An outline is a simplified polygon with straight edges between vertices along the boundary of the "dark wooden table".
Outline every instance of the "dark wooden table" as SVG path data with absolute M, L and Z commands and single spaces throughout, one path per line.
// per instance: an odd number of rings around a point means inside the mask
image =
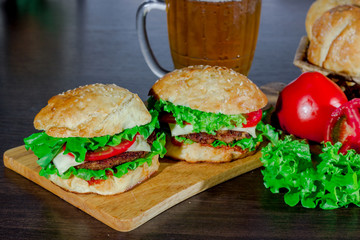
M 89 0 L 66 1 L 34 0 L 12 1 L 1 1 L 0 15 L 0 152 L 23 144 L 22 139 L 35 131 L 32 124 L 35 115 L 46 103 L 49 98 L 58 93 L 81 85 L 98 82 L 105 83 L 115 83 L 139 94 L 142 99 L 146 100 L 148 90 L 157 79 L 146 65 L 139 48 L 135 27 L 135 12 L 142 0 L 109 0 L 105 1 Z M 360 233 L 359 222 L 360 209 L 352 206 L 348 208 L 329 211 L 317 209 L 305 209 L 300 206 L 290 207 L 285 204 L 282 195 L 275 195 L 263 186 L 262 175 L 259 168 L 214 187 L 175 206 L 131 232 L 125 233 L 117 232 L 37 185 L 1 165 L 0 170 L 0 239 L 106 239 L 110 238 L 125 239 L 279 239 L 358 238 Z M 288 83 L 300 74 L 300 70 L 293 66 L 292 61 L 301 36 L 305 35 L 304 23 L 307 10 L 311 4 L 312 0 L 263 0 L 262 17 L 256 54 L 249 77 L 258 85 L 276 81 Z M 150 14 L 148 23 L 151 41 L 159 61 L 168 68 L 172 68 L 168 46 L 165 13 L 157 11 Z

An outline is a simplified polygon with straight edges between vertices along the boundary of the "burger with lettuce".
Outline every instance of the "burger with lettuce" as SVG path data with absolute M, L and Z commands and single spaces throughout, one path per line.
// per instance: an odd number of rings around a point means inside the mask
M 111 195 L 127 191 L 148 178 L 158 170 L 159 166 L 158 158 L 165 153 L 165 135 L 157 132 L 158 124 L 158 113 L 154 111 L 148 111 L 144 104 L 138 96 L 125 89 L 112 84 L 94 84 L 77 88 L 55 96 L 48 101 L 48 105 L 37 114 L 34 121 L 35 128 L 43 131 L 32 135 L 24 140 L 26 149 L 31 149 L 38 158 L 37 162 L 41 168 L 39 174 L 49 179 L 57 185 L 68 191 L 80 193 L 95 193 L 103 195 Z
M 166 146 L 167 151 L 166 156 L 176 159 L 194 163 L 199 162 L 229 162 L 255 153 L 263 139 L 261 130 L 265 125 L 261 123 L 262 109 L 267 103 L 267 98 L 263 92 L 245 76 L 225 67 L 192 66 L 171 72 L 160 79 L 154 84 L 149 93 L 149 109 L 158 111 L 162 128 L 168 135 Z

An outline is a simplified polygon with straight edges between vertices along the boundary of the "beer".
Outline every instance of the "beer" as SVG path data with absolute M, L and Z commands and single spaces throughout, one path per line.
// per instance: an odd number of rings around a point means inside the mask
M 250 69 L 256 46 L 260 19 L 261 5 L 261 0 L 224 0 L 220 1 L 212 0 L 166 0 L 167 17 L 169 40 L 171 53 L 175 68 L 180 68 L 191 65 L 212 65 L 225 66 L 247 75 Z

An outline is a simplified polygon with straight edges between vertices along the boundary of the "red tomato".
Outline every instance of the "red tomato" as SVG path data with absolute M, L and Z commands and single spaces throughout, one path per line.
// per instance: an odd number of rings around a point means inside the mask
M 322 142 L 324 140 L 326 133 L 326 127 L 332 112 L 338 107 L 347 101 L 346 96 L 336 84 L 320 73 L 316 72 L 308 72 L 302 74 L 294 81 L 289 84 L 281 91 L 276 107 L 276 112 L 281 128 L 289 133 L 299 137 L 318 142 Z
M 137 134 L 136 134 L 133 140 L 129 141 L 130 140 L 124 140 L 119 144 L 115 146 L 107 146 L 91 151 L 86 152 L 85 159 L 85 161 L 95 161 L 102 160 L 115 156 L 124 152 L 133 145 L 136 139 Z M 69 155 L 74 157 L 74 155 L 70 152 L 69 151 Z M 63 147 L 64 151 L 66 147 L 66 145 L 65 144 Z
M 242 126 L 244 128 L 249 127 L 253 127 L 257 125 L 260 121 L 262 117 L 262 110 L 260 109 L 257 111 L 251 112 L 247 114 L 246 119 L 247 123 Z

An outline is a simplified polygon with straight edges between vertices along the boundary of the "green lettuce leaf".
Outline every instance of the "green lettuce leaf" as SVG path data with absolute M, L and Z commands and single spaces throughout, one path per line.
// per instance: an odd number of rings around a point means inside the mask
M 64 144 L 66 144 L 65 154 L 70 152 L 74 154 L 76 162 L 83 162 L 87 151 L 97 149 L 106 146 L 115 146 L 121 143 L 122 140 L 132 140 L 135 136 L 138 133 L 147 139 L 156 128 L 159 128 L 158 115 L 158 111 L 149 111 L 152 116 L 152 121 L 148 124 L 127 129 L 120 133 L 112 136 L 108 135 L 100 137 L 88 138 L 75 137 L 63 138 L 57 138 L 49 136 L 44 132 L 36 133 L 24 139 L 25 147 L 28 151 L 30 148 L 39 159 L 37 163 L 43 168 L 47 167 L 55 156 L 61 151 Z
M 191 144 L 196 143 L 192 140 L 181 136 L 175 136 L 175 138 L 174 136 L 175 140 L 184 144 Z
M 245 150 L 245 149 L 249 149 L 249 151 L 254 151 L 258 142 L 262 142 L 263 140 L 262 136 L 261 135 L 258 137 L 254 138 L 252 137 L 248 138 L 244 138 L 240 140 L 231 142 L 232 143 L 226 143 L 222 141 L 218 140 L 215 140 L 211 145 L 214 147 L 219 147 L 224 146 L 233 147 L 237 146 L 240 147 Z
M 278 193 L 285 189 L 284 200 L 287 205 L 294 206 L 299 203 L 303 206 L 309 208 L 314 208 L 318 206 L 323 209 L 333 209 L 342 207 L 346 207 L 350 204 L 354 204 L 360 207 L 360 155 L 353 150 L 348 151 L 346 155 L 338 154 L 341 147 L 341 143 L 337 143 L 333 145 L 329 142 L 323 145 L 322 153 L 317 156 L 311 155 L 309 146 L 305 141 L 301 141 L 294 139 L 290 136 L 285 136 L 284 139 L 272 142 L 262 149 L 262 155 L 261 160 L 265 167 L 262 171 L 264 178 L 264 185 L 274 193 Z M 311 160 L 317 159 L 315 163 Z
M 165 133 L 157 133 L 156 139 L 154 141 L 151 148 L 151 152 L 144 158 L 140 158 L 130 162 L 124 163 L 113 168 L 107 168 L 103 170 L 79 169 L 72 167 L 61 175 L 58 171 L 55 166 L 52 162 L 45 167 L 41 169 L 39 174 L 47 178 L 52 174 L 56 174 L 60 177 L 64 179 L 68 179 L 69 177 L 73 175 L 88 181 L 92 179 L 96 180 L 101 179 L 99 180 L 104 180 L 108 178 L 106 172 L 110 170 L 114 176 L 119 178 L 126 174 L 130 170 L 134 170 L 138 167 L 146 163 L 150 166 L 154 156 L 159 154 L 161 158 L 165 155 L 166 151 L 165 147 L 166 137 Z
M 243 123 L 246 123 L 246 119 L 242 114 L 236 115 L 228 115 L 220 113 L 215 113 L 205 112 L 189 108 L 184 106 L 176 105 L 170 102 L 162 100 L 163 99 L 155 100 L 152 96 L 148 100 L 149 109 L 153 109 L 159 112 L 165 111 L 173 114 L 177 123 L 182 127 L 184 126 L 184 122 L 190 123 L 193 127 L 193 131 L 197 133 L 200 132 L 205 132 L 214 135 L 216 131 L 224 127 L 231 129 L 237 126 L 242 126 Z

